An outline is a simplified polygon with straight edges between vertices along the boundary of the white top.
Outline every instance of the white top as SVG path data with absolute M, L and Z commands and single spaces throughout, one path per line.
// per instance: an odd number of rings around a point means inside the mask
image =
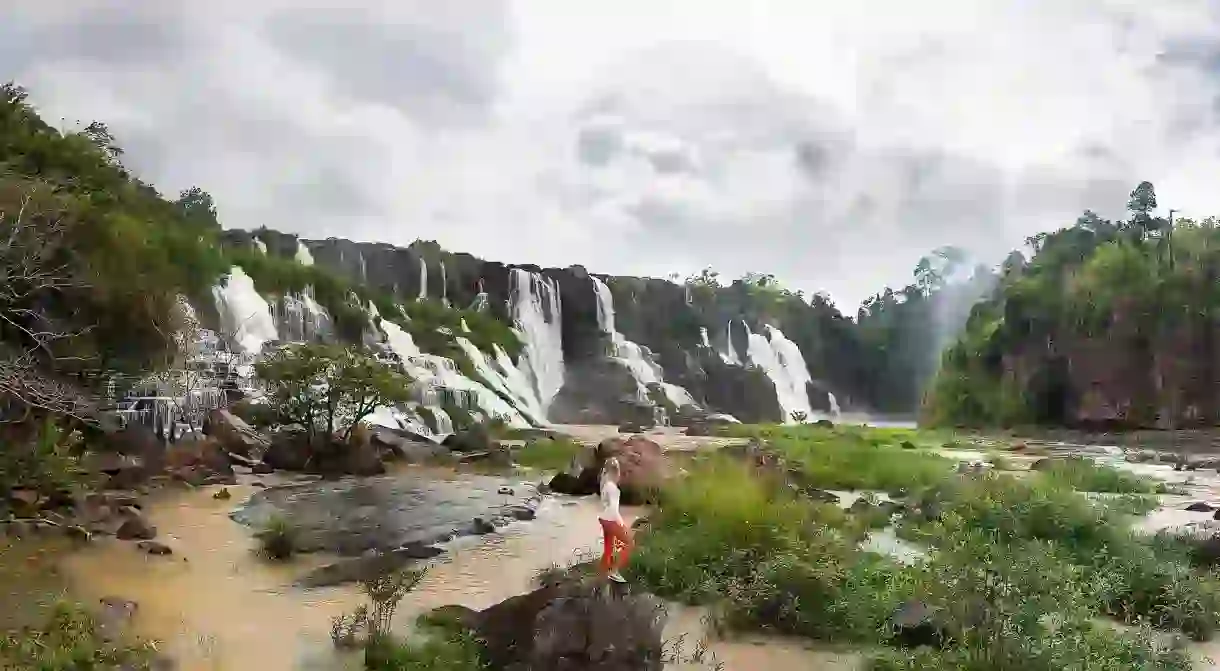
M 609 479 L 605 479 L 601 485 L 600 495 L 602 506 L 602 511 L 599 515 L 599 519 L 609 521 L 624 523 L 619 509 L 620 491 L 616 483 Z

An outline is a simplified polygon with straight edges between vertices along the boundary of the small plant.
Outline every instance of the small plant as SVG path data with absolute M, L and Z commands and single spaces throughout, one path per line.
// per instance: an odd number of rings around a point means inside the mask
M 340 615 L 332 619 L 331 632 L 331 638 L 335 647 L 341 649 L 351 649 L 359 647 L 363 642 L 363 634 L 367 629 L 369 619 L 368 606 L 361 605 L 350 614 Z
M 75 671 L 83 669 L 146 668 L 154 649 L 146 644 L 130 642 L 103 635 L 96 619 L 80 606 L 64 602 L 56 604 L 44 626 L 0 635 L 0 667 L 16 669 L 36 669 L 40 671 Z
M 389 636 L 394 613 L 403 597 L 423 580 L 427 569 L 414 570 L 410 569 L 381 575 L 361 582 L 361 586 L 373 607 L 367 612 L 366 629 L 370 641 Z
M 298 531 L 286 517 L 277 514 L 271 517 L 256 536 L 260 544 L 260 551 L 267 558 L 278 561 L 285 561 L 294 556 L 298 549 Z

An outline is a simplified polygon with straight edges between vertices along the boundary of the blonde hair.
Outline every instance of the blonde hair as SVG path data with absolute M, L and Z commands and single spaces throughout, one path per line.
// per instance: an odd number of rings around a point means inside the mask
M 616 484 L 621 474 L 621 468 L 617 457 L 608 457 L 602 466 L 601 481 L 604 483 L 608 478 L 613 477 Z

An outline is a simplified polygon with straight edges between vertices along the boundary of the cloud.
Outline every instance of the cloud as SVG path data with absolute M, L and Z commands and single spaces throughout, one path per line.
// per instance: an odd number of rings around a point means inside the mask
M 1038 230 L 1069 224 L 1085 208 L 1120 216 L 1129 189 L 1143 178 L 1156 182 L 1162 205 L 1200 216 L 1220 211 L 1210 177 L 1220 168 L 1220 53 L 1213 44 L 1220 18 L 1207 0 L 1149 3 L 1132 0 L 943 0 L 821 4 L 784 0 L 748 5 L 688 0 L 575 3 L 557 0 L 455 0 L 445 3 L 381 0 L 302 9 L 287 0 L 131 3 L 46 0 L 0 8 L 0 76 L 24 83 L 49 120 L 104 119 L 119 138 L 130 166 L 169 193 L 197 184 L 214 194 L 227 227 L 276 227 L 314 237 L 339 236 L 404 244 L 421 237 L 492 259 L 659 275 L 714 266 L 730 277 L 749 271 L 771 272 L 795 288 L 829 291 L 846 312 L 884 284 L 906 283 L 919 256 L 940 245 L 957 244 L 993 261 Z

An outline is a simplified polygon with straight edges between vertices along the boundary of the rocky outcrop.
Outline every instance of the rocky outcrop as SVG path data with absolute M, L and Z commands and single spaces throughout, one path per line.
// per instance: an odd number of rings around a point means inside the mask
M 368 476 L 379 475 L 386 471 L 380 451 L 367 432 L 355 432 L 347 439 L 315 433 L 311 435 L 299 426 L 282 427 L 272 436 L 269 447 L 263 457 L 263 463 L 275 469 L 312 473 L 330 477 L 346 475 Z
M 548 483 L 552 491 L 563 494 L 581 496 L 596 494 L 600 488 L 600 475 L 608 458 L 613 457 L 619 460 L 621 476 L 619 482 L 622 505 L 640 505 L 650 502 L 668 474 L 662 448 L 655 442 L 641 435 L 606 439 L 587 455 L 578 473 L 559 473 Z
M 481 641 L 490 668 L 541 671 L 567 671 L 573 669 L 596 669 L 606 671 L 660 671 L 663 667 L 663 632 L 667 617 L 663 601 L 632 586 L 614 584 L 594 578 L 565 580 L 501 602 L 475 615 L 468 614 L 461 619 L 473 623 L 474 632 Z

